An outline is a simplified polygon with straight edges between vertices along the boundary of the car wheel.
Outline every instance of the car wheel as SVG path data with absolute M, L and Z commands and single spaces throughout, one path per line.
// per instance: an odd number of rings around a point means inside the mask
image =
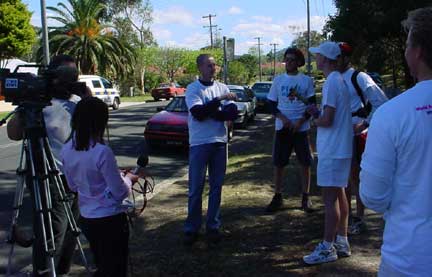
M 253 112 L 249 119 L 252 123 L 253 122 L 255 118 L 256 114 L 256 113 L 254 110 Z
M 117 98 L 115 98 L 113 102 L 112 109 L 114 110 L 118 110 L 119 108 L 120 102 L 119 104 L 119 99 Z
M 157 97 L 153 97 L 154 99 L 154 101 L 159 101 L 159 98 Z
M 153 149 L 157 148 L 158 145 L 153 141 L 148 139 L 144 140 L 146 141 L 146 145 L 149 149 Z
M 244 129 L 248 126 L 247 125 L 249 119 L 249 115 L 246 113 L 244 117 L 244 119 L 240 126 L 241 126 L 242 129 Z

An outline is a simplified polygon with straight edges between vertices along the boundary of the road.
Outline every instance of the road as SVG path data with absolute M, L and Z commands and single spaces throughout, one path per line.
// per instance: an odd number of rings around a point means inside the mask
M 116 155 L 117 160 L 120 167 L 132 168 L 136 166 L 136 161 L 144 144 L 143 132 L 146 121 L 155 113 L 157 107 L 166 105 L 168 101 L 162 101 L 142 104 L 126 107 L 121 107 L 116 111 L 110 111 L 109 128 L 109 143 Z M 9 247 L 3 243 L 6 237 L 10 224 L 16 182 L 15 172 L 20 154 L 21 142 L 10 141 L 7 137 L 5 127 L 0 127 L 0 275 L 4 275 L 5 271 Z M 187 171 L 187 156 L 185 151 L 179 151 L 175 149 L 166 149 L 162 148 L 155 151 L 150 151 L 150 159 L 148 167 L 148 172 L 154 176 L 156 185 L 162 187 L 185 175 Z M 31 232 L 31 201 L 27 193 L 24 198 L 24 206 L 20 215 L 20 226 L 30 234 Z M 31 263 L 31 248 L 24 249 L 20 247 L 15 248 L 14 262 L 19 269 Z

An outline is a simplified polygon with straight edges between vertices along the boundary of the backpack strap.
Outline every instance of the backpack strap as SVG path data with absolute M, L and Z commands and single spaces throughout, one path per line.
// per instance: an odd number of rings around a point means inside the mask
M 362 102 L 364 107 L 366 107 L 366 101 L 364 97 L 363 93 L 360 87 L 359 86 L 357 79 L 357 77 L 360 72 L 356 70 L 352 75 L 351 80 L 351 81 L 353 85 L 356 90 L 356 91 Z

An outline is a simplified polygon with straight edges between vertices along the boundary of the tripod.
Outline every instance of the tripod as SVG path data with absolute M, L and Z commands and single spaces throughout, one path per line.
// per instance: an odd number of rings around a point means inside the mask
M 11 276 L 13 251 L 15 242 L 19 243 L 19 239 L 16 231 L 20 209 L 22 205 L 24 192 L 24 183 L 26 183 L 31 192 L 33 198 L 34 218 L 33 227 L 37 242 L 43 249 L 44 257 L 48 262 L 48 268 L 42 269 L 36 269 L 38 274 L 47 274 L 56 277 L 55 261 L 54 257 L 56 253 L 55 236 L 52 219 L 52 194 L 54 193 L 63 207 L 67 219 L 68 227 L 71 231 L 77 244 L 86 269 L 90 274 L 90 269 L 79 239 L 80 230 L 77 226 L 71 208 L 71 203 L 73 199 L 66 192 L 47 137 L 42 110 L 46 105 L 42 103 L 22 103 L 17 109 L 24 117 L 24 136 L 21 151 L 19 164 L 17 170 L 17 183 L 14 200 L 13 212 L 8 241 L 11 245 L 8 260 L 7 276 Z

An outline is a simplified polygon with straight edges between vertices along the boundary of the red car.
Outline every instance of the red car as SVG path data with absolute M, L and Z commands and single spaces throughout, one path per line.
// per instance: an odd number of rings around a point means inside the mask
M 164 109 L 151 117 L 147 122 L 144 133 L 144 134 L 148 146 L 157 145 L 174 145 L 187 146 L 189 145 L 188 122 L 188 111 L 184 95 L 173 98 Z M 233 126 L 232 122 L 228 122 L 228 139 L 230 140 L 233 134 Z
M 164 98 L 167 100 L 176 96 L 184 95 L 186 89 L 182 87 L 178 84 L 173 82 L 169 83 L 165 83 L 161 84 L 156 88 L 151 91 L 151 94 L 155 101 L 157 101 L 162 98 Z

